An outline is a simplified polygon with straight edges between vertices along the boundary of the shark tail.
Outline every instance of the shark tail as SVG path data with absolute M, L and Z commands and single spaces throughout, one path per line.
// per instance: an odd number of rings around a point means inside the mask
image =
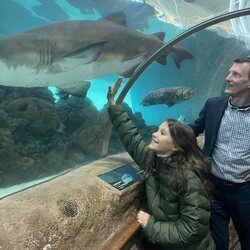
M 177 46 L 174 46 L 172 47 L 166 51 L 166 52 L 156 59 L 157 62 L 163 65 L 165 65 L 167 64 L 167 60 L 166 58 L 169 53 L 172 56 L 177 68 L 180 68 L 180 65 L 183 60 L 188 59 L 192 59 L 194 58 L 192 54 L 185 49 L 181 47 Z M 155 36 L 159 39 L 163 41 L 164 39 L 165 34 L 164 32 L 161 32 L 153 34 Z

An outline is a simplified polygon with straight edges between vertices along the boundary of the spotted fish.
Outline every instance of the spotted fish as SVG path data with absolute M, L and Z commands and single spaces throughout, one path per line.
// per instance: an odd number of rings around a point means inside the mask
M 165 104 L 169 107 L 170 107 L 178 103 L 180 103 L 191 98 L 196 94 L 199 92 L 195 89 L 190 87 L 178 86 L 178 87 L 158 88 L 151 91 L 144 97 L 141 103 L 143 106 L 147 106 L 161 104 Z

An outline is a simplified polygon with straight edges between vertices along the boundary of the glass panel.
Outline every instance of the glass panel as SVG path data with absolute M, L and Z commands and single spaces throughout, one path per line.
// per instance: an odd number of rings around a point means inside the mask
M 106 96 L 108 84 L 113 84 L 119 74 L 130 77 L 138 65 L 146 60 L 165 43 L 192 26 L 221 13 L 248 7 L 249 1 L 184 1 L 178 0 L 172 1 L 87 0 L 57 0 L 53 1 L 35 0 L 2 0 L 0 4 L 0 71 L 0 197 L 54 177 L 99 158 L 107 119 L 106 106 Z M 157 125 L 166 117 L 171 117 L 188 122 L 195 118 L 207 96 L 222 94 L 224 78 L 233 58 L 245 55 L 249 49 L 249 16 L 222 23 L 194 35 L 181 42 L 177 48 L 168 51 L 166 66 L 164 57 L 151 65 L 140 77 L 126 97 L 127 108 L 134 114 L 136 123 L 148 141 Z M 148 106 L 141 106 L 142 99 L 154 88 L 176 87 L 181 86 L 197 89 L 198 93 L 192 96 L 187 100 L 168 107 L 164 104 Z M 125 151 L 114 133 L 111 137 L 109 154 Z M 191 53 L 194 58 L 190 59 Z
M 153 125 L 157 127 L 165 118 L 174 118 L 191 124 L 197 116 L 207 98 L 214 96 L 224 95 L 225 81 L 229 69 L 233 62 L 236 58 L 249 56 L 250 41 L 248 36 L 238 34 L 234 33 L 231 20 L 220 24 L 220 28 L 216 25 L 196 33 L 182 41 L 178 46 L 183 47 L 193 55 L 193 59 L 183 61 L 179 69 L 175 65 L 171 56 L 168 56 L 168 62 L 167 66 L 163 66 L 159 65 L 155 62 L 146 69 L 130 90 L 133 112 L 140 112 L 147 125 Z M 238 17 L 234 21 L 239 23 Z M 228 27 L 223 29 L 221 27 Z

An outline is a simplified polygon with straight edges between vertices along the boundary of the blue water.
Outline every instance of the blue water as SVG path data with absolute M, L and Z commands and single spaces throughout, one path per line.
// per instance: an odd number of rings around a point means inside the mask
M 5 22 L 0 25 L 0 34 L 3 36 L 9 35 L 46 24 L 52 23 L 63 20 L 96 20 L 102 17 L 100 13 L 95 9 L 92 14 L 83 14 L 80 9 L 77 8 L 67 0 L 58 0 L 49 2 L 36 0 L 14 0 L 6 2 L 0 2 L 0 13 L 4 18 Z M 87 96 L 92 99 L 99 110 L 106 104 L 106 96 L 107 86 L 113 84 L 116 80 L 118 76 L 116 74 L 98 79 L 91 80 L 92 85 Z M 159 31 L 167 31 L 165 39 L 166 42 L 170 40 L 183 31 L 177 27 L 160 20 L 156 17 L 151 17 L 148 21 L 148 27 L 142 30 L 141 31 L 147 34 L 152 34 Z M 129 92 L 124 101 L 130 105 L 133 109 L 130 94 Z M 56 101 L 58 100 L 57 91 L 53 86 L 49 89 L 55 94 L 54 96 Z M 25 19 L 23 19 L 23 15 L 27 15 Z M 83 1 L 78 1 L 79 3 Z
M 33 185 L 33 181 L 51 178 L 76 166 L 82 165 L 99 158 L 102 144 L 103 133 L 105 133 L 107 114 L 104 108 L 107 102 L 106 98 L 108 86 L 113 85 L 119 75 L 114 74 L 95 79 L 90 79 L 91 85 L 86 99 L 71 99 L 60 102 L 56 87 L 49 87 L 54 97 L 54 103 L 51 103 L 50 93 L 31 92 L 12 88 L 0 87 L 0 189 L 10 192 L 11 186 L 17 187 L 14 192 L 25 182 L 25 189 L 30 181 Z M 155 129 L 165 118 L 174 118 L 187 122 L 191 122 L 196 118 L 204 103 L 208 97 L 222 95 L 225 87 L 225 78 L 233 59 L 249 55 L 249 50 L 242 40 L 225 30 L 213 27 L 190 36 L 177 45 L 185 49 L 195 57 L 190 60 L 184 60 L 178 70 L 170 53 L 167 57 L 167 65 L 162 65 L 156 62 L 152 63 L 139 77 L 126 96 L 124 101 L 131 110 L 144 134 L 147 138 L 151 137 L 152 129 Z M 53 1 L 41 0 L 2 0 L 0 4 L 0 39 L 27 30 L 61 21 L 74 20 L 97 20 L 115 11 L 122 11 L 126 13 L 128 27 L 149 35 L 159 32 L 165 32 L 165 42 L 169 41 L 184 31 L 173 24 L 158 19 L 152 6 L 146 5 L 138 1 L 121 1 L 122 6 L 110 1 L 101 1 L 94 5 L 98 1 L 66 0 L 57 0 Z M 194 87 L 199 93 L 188 100 L 178 103 L 170 107 L 164 104 L 145 107 L 141 105 L 142 99 L 152 90 L 156 88 L 174 87 L 177 86 Z M 109 150 L 110 154 L 125 151 L 118 138 L 112 135 Z M 38 93 L 44 99 L 35 104 L 33 97 L 37 98 Z M 124 79 L 123 88 L 129 79 Z

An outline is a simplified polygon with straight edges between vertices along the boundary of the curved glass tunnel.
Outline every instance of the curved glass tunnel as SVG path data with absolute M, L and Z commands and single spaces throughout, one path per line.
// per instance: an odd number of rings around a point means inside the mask
M 106 95 L 108 85 L 112 85 L 120 74 L 126 76 L 123 87 L 137 68 L 166 43 L 195 25 L 225 13 L 241 9 L 250 9 L 249 1 L 183 1 L 179 0 L 151 1 L 80 1 L 75 0 L 39 1 L 10 0 L 0 2 L 0 13 L 2 18 L 0 28 L 0 198 L 18 191 L 45 181 L 100 158 L 107 117 Z M 191 35 L 169 49 L 167 55 L 152 63 L 137 80 L 126 96 L 124 105 L 131 114 L 146 140 L 150 140 L 152 133 L 164 118 L 173 118 L 186 122 L 192 122 L 197 116 L 206 99 L 211 96 L 223 95 L 225 78 L 233 59 L 250 55 L 250 19 L 249 14 L 219 23 Z M 150 92 L 158 88 L 172 88 L 173 93 L 167 103 L 149 104 L 144 99 Z M 110 138 L 109 155 L 125 151 L 115 133 Z M 177 88 L 188 90 L 187 94 L 178 100 L 173 98 Z

